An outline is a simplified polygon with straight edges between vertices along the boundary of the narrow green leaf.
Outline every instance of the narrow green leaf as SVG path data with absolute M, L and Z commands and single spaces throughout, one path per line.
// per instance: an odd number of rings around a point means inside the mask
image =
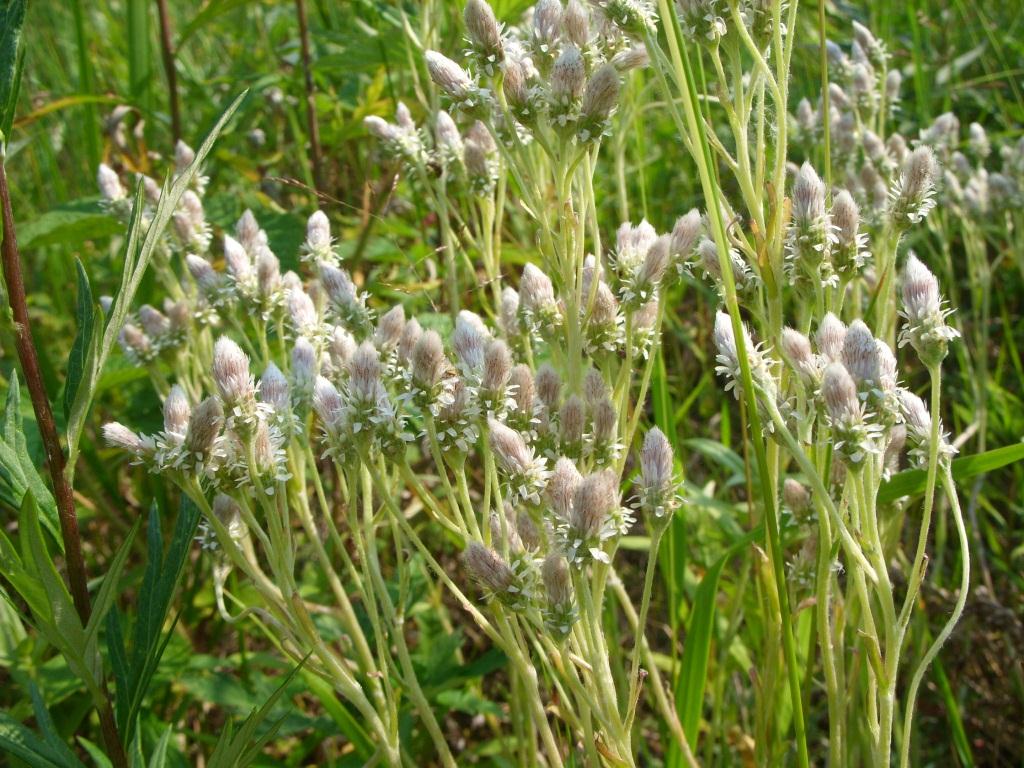
M 111 648 L 111 656 L 117 656 L 114 666 L 118 684 L 117 699 L 119 728 L 128 735 L 134 732 L 136 720 L 150 682 L 158 666 L 170 636 L 170 629 L 164 629 L 175 592 L 180 581 L 201 514 L 199 510 L 187 497 L 183 498 L 168 551 L 164 553 L 159 510 L 155 504 L 151 507 L 147 527 L 148 554 L 146 567 L 137 602 L 139 607 L 134 629 L 131 656 L 126 658 L 119 622 L 116 626 L 107 625 L 117 632 L 116 638 L 121 644 L 120 649 Z
M 94 343 L 95 319 L 95 308 L 89 278 L 80 259 L 76 257 L 75 261 L 78 289 L 76 309 L 77 331 L 68 360 L 66 381 L 63 402 L 64 413 L 66 418 L 74 402 L 75 395 L 83 378 L 87 362 L 90 357 L 89 350 Z
M 229 729 L 225 730 L 207 764 L 208 768 L 244 768 L 258 757 L 265 745 L 271 740 L 281 724 L 282 719 L 273 724 L 260 736 L 256 736 L 257 729 L 269 715 L 273 708 L 284 693 L 288 685 L 305 663 L 305 658 L 284 679 L 276 690 L 258 710 L 253 710 L 243 723 L 237 734 L 232 735 Z
M 100 626 L 104 623 L 106 614 L 110 609 L 117 594 L 121 573 L 124 567 L 134 539 L 138 532 L 141 523 L 138 519 L 126 537 L 113 561 L 109 565 L 101 587 L 93 602 L 92 611 L 89 622 L 86 628 L 86 642 L 90 645 L 96 642 Z
M 227 122 L 235 112 L 248 92 L 244 90 L 224 111 L 197 150 L 193 162 L 172 181 L 166 178 L 155 211 L 147 212 L 147 227 L 143 236 L 143 190 L 141 180 L 136 188 L 126 243 L 122 279 L 100 339 L 84 368 L 87 374 L 78 387 L 73 403 L 67 414 L 68 465 L 74 467 L 82 430 L 96 390 L 97 383 L 124 324 L 153 253 L 162 241 L 164 231 L 171 219 L 181 198 L 199 170 Z
M 0 142 L 6 143 L 12 122 L 20 86 L 20 78 L 23 67 L 23 50 L 20 44 L 27 4 L 27 0 L 0 0 Z
M 356 753 L 366 759 L 371 758 L 374 752 L 374 745 L 365 730 L 359 722 L 351 713 L 344 703 L 339 701 L 330 685 L 312 673 L 303 670 L 302 675 L 304 682 L 312 694 L 317 697 L 326 712 L 353 746 Z
M 0 711 L 0 752 L 21 760 L 33 768 L 84 768 L 83 764 L 76 759 L 70 760 L 62 753 L 40 738 L 31 730 L 7 714 Z
M 675 686 L 676 704 L 684 730 L 691 748 L 696 748 L 700 716 L 702 711 L 714 623 L 719 579 L 723 569 L 729 560 L 762 536 L 763 530 L 759 525 L 727 550 L 708 570 L 697 589 L 691 615 L 686 634 L 680 673 Z
M 994 449 L 978 454 L 960 457 L 953 460 L 951 469 L 955 480 L 959 481 L 990 472 L 1024 459 L 1024 442 Z M 877 499 L 879 504 L 890 503 L 898 499 L 923 493 L 926 485 L 927 473 L 922 469 L 909 469 L 898 473 L 880 485 Z

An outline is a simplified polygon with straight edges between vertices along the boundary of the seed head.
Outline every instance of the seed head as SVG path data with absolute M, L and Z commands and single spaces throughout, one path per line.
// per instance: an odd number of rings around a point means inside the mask
M 857 319 L 848 327 L 845 337 L 841 355 L 842 362 L 858 386 L 869 388 L 878 384 L 880 376 L 878 349 L 876 342 L 870 330 L 864 322 Z
M 508 388 L 511 393 L 515 403 L 515 412 L 521 420 L 516 422 L 528 424 L 532 420 L 534 408 L 534 388 L 533 373 L 527 364 L 518 364 L 512 368 L 509 378 Z
M 644 45 L 634 45 L 615 54 L 612 58 L 610 63 L 618 72 L 623 73 L 638 69 L 644 69 L 649 65 L 650 61 L 649 55 Z
M 578 486 L 574 495 L 572 511 L 569 517 L 569 526 L 574 533 L 585 541 L 597 539 L 601 534 L 607 520 L 618 503 L 619 495 L 617 479 L 611 470 L 603 470 L 584 477 Z
M 495 454 L 500 466 L 510 475 L 522 475 L 528 472 L 533 462 L 533 452 L 529 449 L 520 433 L 491 418 L 488 422 L 490 437 L 490 445 Z
M 357 349 L 349 363 L 350 391 L 354 402 L 366 405 L 376 405 L 382 396 L 381 365 L 377 350 L 371 342 L 365 340 Z
M 698 210 L 694 208 L 676 220 L 671 236 L 671 253 L 673 257 L 684 260 L 689 258 L 694 249 L 703 229 L 702 218 Z
M 550 75 L 550 87 L 552 96 L 556 104 L 564 106 L 577 100 L 582 95 L 586 77 L 585 64 L 580 50 L 574 45 L 566 46 L 555 62 Z
M 563 521 L 569 521 L 576 492 L 583 479 L 574 462 L 566 457 L 561 457 L 556 463 L 547 485 L 546 496 L 557 518 Z
M 101 195 L 108 203 L 112 203 L 124 200 L 128 195 L 116 172 L 106 164 L 101 163 L 97 172 L 97 181 Z
M 334 431 L 339 423 L 343 419 L 344 407 L 342 399 L 336 387 L 329 380 L 322 376 L 317 376 L 312 391 L 312 403 L 314 411 L 328 432 Z
M 922 144 L 910 154 L 904 163 L 900 176 L 890 196 L 890 215 L 897 224 L 905 226 L 921 221 L 934 206 L 935 181 L 938 173 L 937 165 L 933 151 L 928 145 Z
M 822 395 L 829 415 L 834 422 L 843 423 L 860 421 L 862 417 L 862 410 L 855 381 L 845 367 L 839 363 L 830 363 L 825 369 L 822 384 Z
M 819 363 L 812 351 L 809 339 L 803 334 L 792 328 L 788 327 L 783 330 L 780 341 L 780 348 L 784 358 L 796 372 L 805 384 L 814 384 L 820 376 L 820 368 Z
M 398 359 L 408 366 L 412 359 L 414 350 L 423 333 L 423 329 L 416 318 L 412 318 L 407 321 L 402 329 L 401 337 L 398 344 Z
M 559 412 L 560 437 L 563 449 L 571 455 L 578 455 L 582 445 L 586 422 L 586 411 L 584 403 L 580 397 L 574 394 L 566 399 Z
M 506 343 L 501 340 L 492 340 L 487 346 L 484 358 L 483 371 L 481 382 L 483 390 L 493 393 L 500 393 L 504 391 L 510 377 L 512 366 L 512 356 Z
M 587 83 L 581 107 L 581 114 L 592 121 L 605 121 L 618 104 L 620 87 L 619 70 L 611 63 L 606 63 L 596 69 Z
M 825 215 L 825 186 L 811 165 L 805 161 L 798 173 L 793 188 L 793 200 L 792 213 L 794 220 L 799 223 L 808 223 L 820 220 Z
M 640 507 L 660 518 L 671 512 L 674 504 L 675 489 L 674 484 L 674 454 L 670 443 L 660 429 L 654 427 L 646 434 L 640 454 L 641 477 L 640 484 Z

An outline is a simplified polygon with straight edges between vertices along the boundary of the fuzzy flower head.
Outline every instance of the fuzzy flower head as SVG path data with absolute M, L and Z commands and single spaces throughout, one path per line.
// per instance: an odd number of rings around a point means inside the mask
M 621 506 L 617 475 L 611 470 L 605 469 L 583 477 L 576 488 L 567 521 L 559 526 L 558 533 L 561 546 L 568 560 L 578 566 L 593 561 L 609 564 L 611 560 L 604 543 L 626 533 L 634 522 L 630 512 Z
M 561 324 L 561 318 L 551 279 L 540 269 L 529 262 L 524 268 L 520 281 L 519 290 L 520 301 L 519 308 L 525 326 L 539 339 L 550 328 Z
M 334 241 L 331 235 L 330 224 L 326 215 L 323 211 L 317 210 L 307 220 L 306 237 L 301 253 L 303 260 L 311 263 L 324 262 L 336 265 L 339 259 L 333 245 Z
M 879 450 L 878 440 L 880 429 L 865 418 L 864 407 L 858 395 L 856 382 L 844 366 L 840 363 L 830 363 L 825 369 L 822 380 L 821 393 L 829 426 L 834 436 L 833 448 L 837 457 L 841 458 L 848 469 L 856 470 L 863 466 L 866 459 Z
M 928 465 L 933 429 L 933 422 L 927 406 L 921 398 L 908 390 L 899 389 L 898 396 L 906 427 L 906 439 L 910 446 L 910 457 L 918 467 L 924 467 Z M 936 450 L 941 461 L 948 462 L 956 453 L 956 449 L 949 443 L 946 435 L 938 424 L 938 446 Z
M 504 59 L 504 51 L 501 28 L 489 3 L 484 0 L 467 0 L 464 10 L 464 19 L 470 48 L 468 52 L 484 73 L 493 75 Z
M 788 245 L 791 264 L 799 277 L 824 286 L 834 285 L 838 280 L 830 260 L 831 248 L 834 238 L 831 222 L 825 207 L 825 186 L 811 165 L 805 162 L 798 172 L 792 191 L 792 217 L 788 237 Z
M 489 105 L 491 97 L 488 91 L 479 87 L 461 66 L 437 51 L 428 50 L 425 55 L 428 72 L 431 78 L 451 101 L 454 106 L 462 110 L 471 111 Z
M 643 512 L 650 514 L 657 523 L 667 522 L 678 505 L 677 485 L 674 476 L 674 457 L 671 445 L 660 429 L 653 427 L 645 437 L 639 458 L 641 471 L 638 487 L 636 508 Z
M 716 372 L 727 379 L 726 391 L 733 390 L 737 400 L 742 390 L 742 372 L 737 344 L 731 318 L 727 313 L 719 311 L 716 316 L 713 336 L 717 350 L 717 361 Z M 745 326 L 741 324 L 745 350 L 755 388 L 762 388 L 767 396 L 773 396 L 775 387 L 767 360 L 759 345 L 754 344 Z
M 462 562 L 470 576 L 483 589 L 486 599 L 496 599 L 511 609 L 516 610 L 525 609 L 529 604 L 532 596 L 526 576 L 522 571 L 518 571 L 504 559 L 500 554 L 478 542 L 471 542 L 463 553 Z
M 904 163 L 903 167 L 889 194 L 889 216 L 896 225 L 905 228 L 924 219 L 935 205 L 935 184 L 938 173 L 937 164 L 933 150 L 928 145 L 921 145 L 910 154 Z
M 910 344 L 927 366 L 938 365 L 946 355 L 948 343 L 960 336 L 959 331 L 947 324 L 946 320 L 952 310 L 944 309 L 936 276 L 911 252 L 905 267 L 902 290 L 903 304 L 901 314 L 906 321 L 900 336 L 899 346 Z
M 536 455 L 533 449 L 527 445 L 521 434 L 491 417 L 488 421 L 489 443 L 498 464 L 504 475 L 514 502 L 516 499 L 535 504 L 539 503 L 541 493 L 546 486 L 550 473 L 544 458 Z

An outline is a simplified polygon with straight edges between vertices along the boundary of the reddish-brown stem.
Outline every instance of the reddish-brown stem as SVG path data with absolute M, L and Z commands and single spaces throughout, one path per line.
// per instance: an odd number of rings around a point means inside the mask
M 3 236 L 0 246 L 3 273 L 14 321 L 16 348 L 46 454 L 58 513 L 69 585 L 74 604 L 83 626 L 88 623 L 91 613 L 86 571 L 72 489 L 65 475 L 65 458 L 42 376 L 32 334 L 5 166 L 0 161 L 0 206 L 2 210 Z M 108 755 L 117 768 L 127 768 L 128 762 L 119 735 L 108 696 L 99 707 L 100 723 Z
M 310 149 L 310 158 L 314 183 L 317 192 L 321 192 L 323 188 L 322 181 L 322 157 L 318 124 L 315 105 L 315 88 L 312 71 L 308 24 L 305 0 L 296 0 L 296 9 L 298 18 L 306 100 L 306 107 Z
M 173 139 L 176 143 L 181 137 L 180 112 L 179 106 L 175 60 L 175 52 L 171 37 L 171 29 L 166 0 L 156 0 L 158 11 L 160 30 L 160 38 L 162 57 L 167 80 L 170 115 Z

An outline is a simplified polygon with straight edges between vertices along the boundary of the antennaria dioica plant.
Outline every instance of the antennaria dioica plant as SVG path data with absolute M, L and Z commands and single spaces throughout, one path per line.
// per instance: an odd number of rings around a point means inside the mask
M 519 765 L 646 765 L 646 723 L 689 764 L 696 764 L 697 734 L 686 734 L 676 712 L 676 671 L 647 637 L 660 542 L 673 518 L 690 512 L 672 449 L 674 437 L 643 425 L 665 316 L 689 310 L 672 302 L 676 283 L 707 279 L 725 307 L 713 323 L 718 369 L 738 401 L 750 454 L 751 523 L 764 531 L 767 568 L 756 568 L 757 598 L 765 619 L 755 645 L 755 755 L 759 764 L 809 763 L 820 750 L 832 765 L 889 764 L 895 740 L 906 764 L 915 700 L 924 672 L 963 609 L 969 573 L 966 535 L 939 413 L 940 365 L 954 339 L 934 275 L 900 243 L 932 210 L 938 173 L 932 141 L 912 148 L 886 129 L 899 93 L 883 44 L 858 25 L 851 54 L 829 47 L 835 84 L 818 108 L 803 102 L 790 121 L 789 77 L 796 38 L 797 2 L 539 2 L 520 25 L 504 27 L 484 0 L 465 4 L 466 51 L 442 50 L 428 12 L 419 31 L 402 15 L 416 81 L 418 104 L 364 120 L 387 179 L 406 184 L 437 220 L 445 313 L 381 295 L 359 243 L 347 264 L 324 211 L 310 215 L 299 270 L 284 271 L 259 220 L 246 211 L 232 233 L 214 236 L 204 211 L 205 180 L 191 180 L 151 264 L 168 297 L 162 307 L 140 306 L 119 335 L 126 356 L 147 371 L 163 401 L 163 430 L 147 435 L 115 422 L 104 427 L 107 440 L 187 495 L 204 513 L 199 542 L 209 551 L 218 613 L 228 624 L 253 623 L 276 648 L 342 697 L 364 727 L 369 762 L 406 766 L 415 760 L 403 738 L 410 718 L 442 765 L 460 761 L 416 662 L 415 603 L 425 598 L 447 629 L 466 620 L 503 654 L 509 758 Z M 695 165 L 704 200 L 663 235 L 647 221 L 604 231 L 598 204 L 604 144 L 622 168 L 616 109 L 633 97 L 639 68 L 645 68 Z M 908 643 L 937 497 L 951 506 L 964 559 L 957 609 L 905 681 Z M 877 502 L 880 487 L 897 467 L 904 442 L 927 476 L 922 507 Z M 144 221 L 157 214 L 155 186 L 130 201 L 118 173 L 102 165 L 98 183 L 111 212 Z M 642 584 L 621 576 L 616 556 L 631 529 L 647 534 Z M 819 680 L 827 691 L 827 732 L 816 745 L 804 705 Z M 800 580 L 786 561 L 785 519 L 795 519 L 810 575 Z M 535 248 L 520 265 L 502 257 L 509 231 L 523 232 Z M 813 146 L 823 129 L 830 135 L 830 157 L 812 151 L 798 169 L 791 134 Z M 899 378 L 919 364 L 928 374 L 927 406 Z M 175 152 L 179 175 L 193 158 L 183 143 Z M 309 571 L 323 575 L 326 591 L 309 589 Z M 800 631 L 800 605 L 814 605 Z

